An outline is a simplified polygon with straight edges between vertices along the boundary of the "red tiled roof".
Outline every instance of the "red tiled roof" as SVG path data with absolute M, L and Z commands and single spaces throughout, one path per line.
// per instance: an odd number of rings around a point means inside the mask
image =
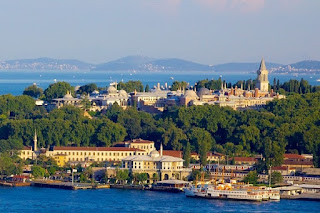
M 271 170 L 285 170 L 285 171 L 289 168 L 285 166 L 275 166 L 277 167 L 272 167 Z
M 24 147 L 20 150 L 31 150 L 32 147 L 26 146 L 22 146 Z
M 245 161 L 250 162 L 255 162 L 258 160 L 253 157 L 234 157 L 235 162 L 236 161 L 240 161 L 245 162 Z M 232 158 L 228 158 L 231 160 L 232 160 Z
M 141 139 L 134 139 L 130 141 L 128 141 L 126 142 L 133 143 L 144 143 L 148 144 L 151 143 L 155 143 L 152 141 Z
M 55 150 L 78 151 L 145 151 L 140 149 L 135 148 L 121 147 L 77 147 L 59 146 L 55 146 L 54 149 Z
M 224 156 L 224 155 L 220 153 L 215 153 L 209 152 L 208 151 L 207 156 L 218 156 L 219 157 Z
M 182 151 L 170 150 L 163 150 L 163 155 L 165 155 L 175 157 L 182 158 Z
M 199 155 L 195 152 L 191 152 L 191 155 Z
M 284 158 L 287 159 L 305 159 L 305 157 L 301 155 L 297 154 L 284 154 Z
M 311 161 L 296 161 L 284 160 L 283 165 L 293 165 L 297 166 L 304 165 L 311 165 L 309 166 L 313 165 L 313 162 Z

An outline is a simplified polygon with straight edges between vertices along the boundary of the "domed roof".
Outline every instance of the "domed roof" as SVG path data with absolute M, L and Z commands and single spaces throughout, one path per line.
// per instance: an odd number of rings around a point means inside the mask
M 153 158 L 158 157 L 160 156 L 159 152 L 156 150 L 154 150 L 150 152 L 150 156 Z
M 198 96 L 206 95 L 210 95 L 210 93 L 209 89 L 208 89 L 204 87 L 202 87 L 197 93 Z
M 196 92 L 192 90 L 187 90 L 184 95 L 184 97 L 195 97 L 196 99 L 197 95 Z
M 117 93 L 117 89 L 113 86 L 109 86 L 107 90 L 108 94 L 113 94 Z
M 72 99 L 73 97 L 69 91 L 67 91 L 67 94 L 62 98 L 67 99 Z
M 128 96 L 127 92 L 124 90 L 120 90 L 119 93 L 120 96 Z

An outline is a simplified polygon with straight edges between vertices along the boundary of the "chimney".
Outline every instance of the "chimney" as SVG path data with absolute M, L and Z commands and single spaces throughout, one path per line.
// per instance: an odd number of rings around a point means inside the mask
M 167 91 L 168 87 L 168 84 L 166 82 L 165 84 L 165 88 Z
M 157 83 L 157 89 L 160 89 L 160 83 Z

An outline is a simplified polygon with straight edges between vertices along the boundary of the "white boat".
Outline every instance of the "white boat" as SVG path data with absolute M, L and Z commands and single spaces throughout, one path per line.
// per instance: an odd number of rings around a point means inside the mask
M 224 188 L 223 186 L 220 186 L 216 187 L 210 187 L 207 189 L 207 193 L 206 198 L 210 198 L 227 199 L 239 200 L 254 201 L 262 201 L 263 196 L 261 195 L 263 194 L 258 191 L 250 190 L 243 188 L 244 189 L 240 189 Z
M 318 82 L 320 82 L 320 79 L 315 80 Z
M 184 188 L 185 195 L 188 197 L 204 197 L 206 196 L 206 192 L 205 188 L 200 187 L 196 187 L 193 185 L 189 186 L 191 187 Z

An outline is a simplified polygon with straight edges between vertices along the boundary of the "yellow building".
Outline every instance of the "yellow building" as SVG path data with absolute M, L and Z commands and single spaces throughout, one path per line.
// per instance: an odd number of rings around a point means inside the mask
M 64 167 L 66 165 L 67 161 L 66 155 L 64 154 L 56 154 L 58 155 L 54 155 L 53 158 L 56 162 L 59 167 Z
M 132 156 L 122 159 L 122 169 L 128 169 L 130 173 L 146 173 L 148 176 L 148 182 L 151 183 L 157 180 L 180 179 L 184 179 L 188 177 L 191 173 L 191 169 L 187 168 L 183 168 L 183 159 L 181 158 L 163 155 L 162 145 L 159 153 L 158 151 L 154 150 L 148 155 L 140 156 Z M 109 169 L 114 170 L 114 167 Z M 156 179 L 153 177 L 157 177 Z

